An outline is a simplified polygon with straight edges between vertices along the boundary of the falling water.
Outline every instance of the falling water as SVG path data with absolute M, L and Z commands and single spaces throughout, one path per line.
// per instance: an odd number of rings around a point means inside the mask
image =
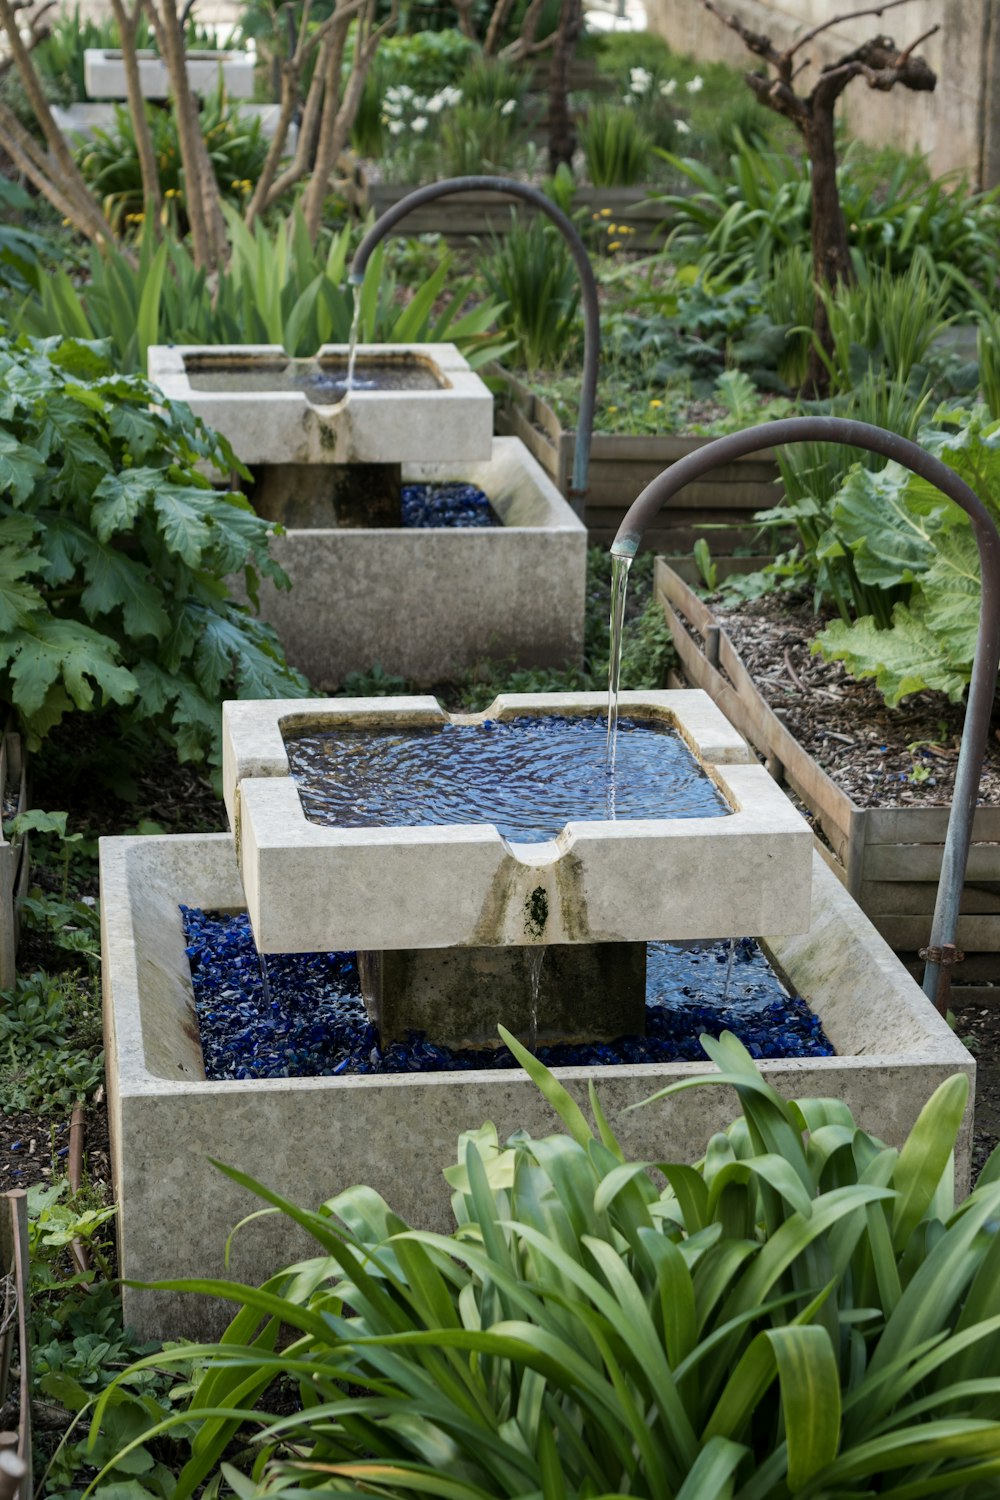
M 629 570 L 632 562 L 632 557 L 612 554 L 612 567 L 607 741 L 606 754 L 606 767 L 608 775 L 608 818 L 614 818 L 614 777 L 617 748 L 618 714 L 618 702 L 625 606 Z
M 258 949 L 257 951 L 265 1006 L 269 1012 L 272 1004 L 268 969 L 266 955 Z
M 728 1003 L 729 994 L 736 949 L 736 937 L 730 937 L 728 941 L 728 954 L 725 978 L 724 982 L 722 1000 L 722 1006 Z
M 538 1007 L 541 971 L 545 956 L 545 946 L 528 947 L 527 954 L 531 992 L 531 1010 L 530 1015 L 529 1050 L 534 1053 L 537 1049 Z
M 362 297 L 362 284 L 354 284 L 353 289 L 353 312 L 349 338 L 347 368 L 345 387 L 345 395 L 349 395 L 353 388 L 358 339 L 360 324 Z

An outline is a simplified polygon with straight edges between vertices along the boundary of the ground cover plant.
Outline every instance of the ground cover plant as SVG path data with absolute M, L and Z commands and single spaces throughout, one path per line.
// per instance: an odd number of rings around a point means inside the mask
M 656 1108 L 679 1090 L 732 1086 L 743 1112 L 696 1163 L 660 1161 L 655 1184 L 646 1163 L 628 1161 L 590 1088 L 593 1126 L 561 1085 L 506 1032 L 504 1036 L 562 1120 L 564 1134 L 536 1141 L 521 1133 L 502 1144 L 490 1123 L 460 1138 L 457 1164 L 446 1172 L 457 1227 L 451 1236 L 414 1231 L 368 1188 L 348 1189 L 316 1211 L 296 1207 L 232 1169 L 220 1168 L 311 1235 L 316 1253 L 257 1288 L 210 1281 L 170 1282 L 171 1289 L 239 1298 L 242 1305 L 221 1343 L 137 1361 L 130 1373 L 197 1357 L 188 1401 L 151 1432 L 196 1431 L 173 1494 L 180 1498 L 220 1479 L 241 1497 L 310 1492 L 454 1497 L 674 1495 L 752 1500 L 770 1496 L 986 1495 L 1000 1466 L 996 1216 L 1000 1199 L 994 1160 L 965 1204 L 953 1206 L 953 1153 L 969 1089 L 964 1075 L 945 1081 L 926 1104 L 901 1151 L 866 1135 L 837 1099 L 781 1099 L 731 1035 L 702 1041 L 718 1072 L 661 1090 L 645 1107 Z M 296 1393 L 292 1411 L 267 1409 L 277 1379 Z M 118 1388 L 112 1385 L 95 1408 L 94 1431 Z M 143 1451 L 151 1435 L 141 1434 L 115 1460 Z M 292 1330 L 291 1342 L 277 1346 L 280 1327 Z

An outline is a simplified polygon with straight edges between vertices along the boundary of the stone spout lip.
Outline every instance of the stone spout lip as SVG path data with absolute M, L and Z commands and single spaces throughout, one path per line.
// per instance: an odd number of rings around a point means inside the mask
M 493 824 L 358 828 L 319 825 L 307 821 L 288 769 L 282 730 L 335 726 L 414 728 L 447 722 L 449 717 L 431 697 L 226 704 L 223 721 L 225 794 L 255 938 L 262 952 L 405 949 L 691 939 L 765 932 L 797 932 L 809 927 L 810 829 L 704 693 L 687 691 L 622 694 L 622 711 L 668 722 L 679 732 L 732 809 L 728 817 L 569 821 L 555 838 L 535 845 L 505 840 Z M 460 717 L 465 723 L 527 714 L 597 714 L 605 707 L 604 694 L 501 695 L 484 715 Z

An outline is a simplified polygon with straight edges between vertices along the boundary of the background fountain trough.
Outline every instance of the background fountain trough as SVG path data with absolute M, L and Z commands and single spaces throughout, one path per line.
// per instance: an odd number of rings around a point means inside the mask
M 315 361 L 291 361 L 279 346 L 153 347 L 149 353 L 149 375 L 171 399 L 181 400 L 226 437 L 254 475 L 252 500 L 259 513 L 285 526 L 271 550 L 292 581 L 290 592 L 261 582 L 260 615 L 278 631 L 289 660 L 321 688 L 336 688 L 349 673 L 375 666 L 426 687 L 492 659 L 507 659 L 529 667 L 561 667 L 583 658 L 587 531 L 519 439 L 492 437 L 492 396 L 452 345 L 359 346 L 357 373 L 363 379 L 367 360 L 422 371 L 434 384 L 425 390 L 355 390 L 349 399 L 317 404 L 293 385 L 304 368 L 325 377 L 344 368 L 347 348 L 324 345 Z M 474 529 L 411 529 L 402 525 L 401 489 L 404 484 L 471 485 L 488 497 L 498 524 Z M 201 390 L 197 383 L 224 383 L 229 372 L 232 388 Z M 262 388 L 238 389 L 246 378 Z
M 503 1138 L 521 1127 L 539 1136 L 558 1128 L 556 1118 L 532 1083 L 517 1069 L 206 1082 L 180 906 L 241 911 L 245 903 L 231 837 L 221 834 L 102 839 L 101 890 L 107 1069 L 121 1274 L 135 1280 L 207 1275 L 256 1282 L 311 1248 L 294 1226 L 278 1215 L 259 1219 L 234 1237 L 228 1269 L 225 1257 L 228 1233 L 259 1201 L 211 1168 L 210 1155 L 248 1172 L 294 1201 L 313 1206 L 353 1183 L 368 1183 L 414 1224 L 441 1229 L 450 1226 L 449 1193 L 440 1172 L 454 1160 L 457 1135 L 492 1119 Z M 807 932 L 763 939 L 770 957 L 819 1018 L 838 1055 L 763 1062 L 764 1075 L 787 1096 L 836 1096 L 848 1103 L 866 1129 L 899 1146 L 932 1089 L 958 1070 L 974 1077 L 975 1063 L 816 853 L 811 858 L 811 922 Z M 628 1109 L 669 1082 L 699 1074 L 708 1065 L 680 1063 L 557 1068 L 558 1076 L 586 1111 L 587 1080 L 595 1077 L 607 1116 L 630 1156 L 644 1160 L 695 1159 L 738 1109 L 729 1089 L 691 1091 L 644 1110 Z M 227 1320 L 232 1308 L 197 1298 L 124 1286 L 125 1317 L 143 1337 L 209 1336 Z M 968 1186 L 971 1105 L 956 1165 L 959 1187 Z

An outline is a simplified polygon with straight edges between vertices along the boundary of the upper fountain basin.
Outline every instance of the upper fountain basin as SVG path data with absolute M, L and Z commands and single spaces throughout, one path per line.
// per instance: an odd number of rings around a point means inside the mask
M 492 396 L 454 345 L 357 345 L 356 387 L 347 399 L 336 378 L 346 372 L 348 347 L 325 344 L 312 360 L 291 359 L 280 346 L 151 346 L 148 356 L 148 377 L 171 399 L 182 401 L 229 440 L 240 459 L 246 464 L 319 464 L 472 461 L 491 457 Z M 383 388 L 370 388 L 366 372 L 378 374 Z
M 505 837 L 485 813 L 479 820 L 404 826 L 404 821 L 367 827 L 309 821 L 290 769 L 286 738 L 309 732 L 376 730 L 406 731 L 544 716 L 598 718 L 607 705 L 601 693 L 502 695 L 484 715 L 450 716 L 430 697 L 227 703 L 223 711 L 224 790 L 254 933 L 261 952 L 399 949 L 638 941 L 801 931 L 809 927 L 810 830 L 706 694 L 688 690 L 621 694 L 622 715 L 673 730 L 718 795 L 710 814 L 650 816 L 648 806 L 625 818 L 594 817 L 594 805 L 535 842 Z

